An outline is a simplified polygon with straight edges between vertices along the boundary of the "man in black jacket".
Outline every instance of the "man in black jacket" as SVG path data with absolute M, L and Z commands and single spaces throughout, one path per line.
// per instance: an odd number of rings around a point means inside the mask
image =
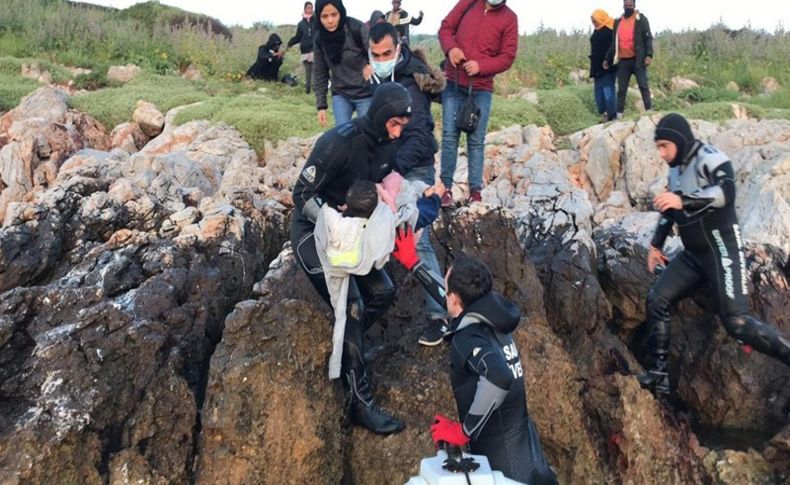
M 283 62 L 283 58 L 284 52 L 280 50 L 282 42 L 280 37 L 276 34 L 271 34 L 266 44 L 259 47 L 258 53 L 258 57 L 254 65 L 249 68 L 246 75 L 254 79 L 269 81 L 278 81 L 279 70 Z
M 670 308 L 705 282 L 714 290 L 720 318 L 729 334 L 745 344 L 790 366 L 790 342 L 777 328 L 755 319 L 748 311 L 748 277 L 742 239 L 735 209 L 735 178 L 732 164 L 726 155 L 714 147 L 695 139 L 686 118 L 674 113 L 661 118 L 655 133 L 656 145 L 661 157 L 670 166 L 668 190 L 655 198 L 653 204 L 662 214 L 649 250 L 647 263 L 650 273 L 668 261 L 661 248 L 673 227 L 677 223 L 684 248 L 668 265 L 648 293 L 647 306 L 651 360 L 648 372 L 638 376 L 640 383 L 660 395 L 669 394 L 668 364 L 670 329 Z
M 423 19 L 423 12 L 419 11 L 419 16 L 415 18 L 410 15 L 406 11 L 401 9 L 401 0 L 392 0 L 392 10 L 383 15 L 386 22 L 394 26 L 397 30 L 398 34 L 406 45 L 410 42 L 409 33 L 411 25 L 417 26 L 421 24 Z
M 412 113 L 411 101 L 408 92 L 395 82 L 377 90 L 367 114 L 326 132 L 319 138 L 296 183 L 293 191 L 294 211 L 291 232 L 291 242 L 297 260 L 320 296 L 332 306 L 321 264 L 316 249 L 314 234 L 315 223 L 322 205 L 327 204 L 336 209 L 346 206 L 346 195 L 352 184 L 358 180 L 367 180 L 378 183 L 392 171 L 390 144 L 400 136 Z M 363 333 L 390 307 L 395 295 L 395 286 L 386 271 L 373 269 L 368 275 L 351 277 L 348 292 L 347 319 L 343 344 L 342 371 L 348 393 L 351 421 L 381 435 L 399 432 L 405 427 L 403 423 L 374 405 L 370 380 L 363 357 Z
M 430 108 L 431 104 L 431 96 L 437 96 L 444 87 L 444 78 L 437 79 L 431 69 L 411 51 L 407 45 L 398 42 L 398 34 L 394 27 L 387 23 L 377 23 L 370 30 L 369 42 L 371 66 L 368 76 L 374 87 L 374 91 L 390 82 L 396 82 L 407 88 L 412 100 L 413 112 L 410 122 L 405 128 L 401 137 L 398 141 L 394 169 L 408 180 L 419 180 L 431 186 L 435 184 L 435 154 L 438 150 L 438 144 L 434 135 L 434 122 Z M 447 327 L 447 317 L 445 309 L 440 305 L 426 291 L 424 299 L 428 321 L 419 340 L 419 344 L 431 346 L 440 344 Z M 417 247 L 421 258 L 435 274 L 442 274 L 437 258 L 430 242 L 429 226 L 424 229 Z
M 500 471 L 508 478 L 529 484 L 548 485 L 557 484 L 555 474 L 544 458 L 537 431 L 528 414 L 522 364 L 512 335 L 521 320 L 520 310 L 517 306 L 492 290 L 492 278 L 489 268 L 478 260 L 462 256 L 454 261 L 443 282 L 434 274 L 428 273 L 416 253 L 413 232 L 408 228 L 404 231 L 399 229 L 393 256 L 415 275 L 422 284 L 438 299 L 444 302 L 450 315 L 454 318 L 448 338 L 450 346 L 450 375 L 460 423 L 438 415 L 431 429 L 434 442 L 443 441 L 456 446 L 469 446 L 472 453 L 486 456 L 492 469 Z
M 613 28 L 614 36 L 603 65 L 604 69 L 617 64 L 617 80 L 618 84 L 617 103 L 618 118 L 622 118 L 624 110 L 626 97 L 631 76 L 635 75 L 641 94 L 645 110 L 652 110 L 651 95 L 648 84 L 647 68 L 652 63 L 653 55 L 653 39 L 648 19 L 640 12 L 635 9 L 635 0 L 624 0 L 624 15 L 616 19 Z
M 301 55 L 301 59 L 305 72 L 305 90 L 308 95 L 311 91 L 313 58 L 313 39 L 314 35 L 313 12 L 313 3 L 309 1 L 304 3 L 304 8 L 301 21 L 297 25 L 297 32 L 288 42 L 287 47 L 289 48 L 298 43 Z

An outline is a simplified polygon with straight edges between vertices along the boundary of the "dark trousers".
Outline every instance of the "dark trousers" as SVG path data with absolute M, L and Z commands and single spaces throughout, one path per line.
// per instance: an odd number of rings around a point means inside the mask
M 313 63 L 305 61 L 303 64 L 305 72 L 305 90 L 308 95 L 311 91 L 312 79 L 312 75 Z
M 366 275 L 352 275 L 349 282 L 344 348 L 351 346 L 359 350 L 353 354 L 361 357 L 363 350 L 363 334 L 393 303 L 396 291 L 395 285 L 386 270 L 382 267 L 381 271 L 374 269 Z M 294 219 L 291 231 L 291 241 L 296 259 L 321 297 L 332 307 L 321 263 L 317 253 L 313 231 L 315 225 L 298 215 Z
M 675 303 L 688 296 L 700 285 L 706 283 L 711 287 L 716 298 L 717 312 L 727 332 L 736 339 L 751 346 L 756 350 L 779 360 L 790 366 L 790 343 L 777 328 L 760 321 L 750 315 L 748 305 L 748 289 L 744 257 L 740 243 L 732 234 L 723 234 L 715 229 L 709 236 L 714 243 L 714 250 L 704 254 L 684 250 L 672 260 L 648 293 L 647 304 L 648 323 L 651 327 L 649 344 L 653 353 L 667 355 L 669 348 L 670 324 L 670 309 Z
M 629 59 L 620 59 L 618 63 L 617 74 L 618 91 L 617 94 L 617 113 L 624 113 L 625 102 L 631 76 L 635 75 L 642 98 L 645 109 L 648 110 L 652 109 L 651 95 L 648 84 L 648 80 L 647 67 L 643 65 L 637 67 L 635 58 Z

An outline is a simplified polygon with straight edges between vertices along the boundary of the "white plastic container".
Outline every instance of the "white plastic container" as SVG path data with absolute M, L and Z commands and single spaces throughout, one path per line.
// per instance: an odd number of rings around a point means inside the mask
M 445 450 L 439 450 L 436 456 L 421 460 L 419 476 L 412 477 L 405 485 L 468 485 L 466 474 L 450 472 L 442 468 L 447 457 Z M 518 485 L 522 483 L 506 478 L 500 471 L 492 471 L 486 457 L 481 455 L 470 455 L 465 453 L 464 457 L 472 457 L 480 466 L 477 470 L 468 474 L 471 485 Z

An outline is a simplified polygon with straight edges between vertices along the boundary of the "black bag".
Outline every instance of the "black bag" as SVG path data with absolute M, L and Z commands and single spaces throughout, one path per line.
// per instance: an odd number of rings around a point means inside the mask
M 457 111 L 455 121 L 456 127 L 461 131 L 470 134 L 475 132 L 478 126 L 481 115 L 481 109 L 475 101 L 472 95 L 472 79 L 470 78 L 468 87 L 467 98 L 461 107 Z M 456 77 L 455 90 L 456 94 L 458 91 L 458 75 Z M 455 72 L 459 72 L 457 68 Z

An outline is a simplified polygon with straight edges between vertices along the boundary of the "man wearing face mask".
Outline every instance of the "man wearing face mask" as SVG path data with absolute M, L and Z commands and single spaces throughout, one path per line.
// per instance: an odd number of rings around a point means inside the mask
M 617 103 L 618 118 L 622 118 L 624 110 L 626 97 L 632 74 L 636 77 L 637 82 L 642 98 L 645 110 L 650 111 L 652 107 L 651 94 L 649 89 L 647 68 L 652 63 L 653 55 L 653 39 L 648 20 L 642 13 L 635 9 L 635 0 L 624 0 L 624 15 L 616 19 L 613 27 L 614 37 L 603 64 L 604 69 L 609 69 L 610 66 L 617 65 L 617 80 L 618 84 Z
M 529 484 L 552 485 L 557 483 L 555 475 L 544 456 L 537 431 L 528 414 L 522 364 L 512 335 L 521 320 L 520 310 L 515 304 L 492 290 L 492 276 L 487 266 L 478 260 L 463 256 L 454 260 L 443 281 L 435 274 L 428 272 L 416 253 L 413 231 L 398 229 L 393 256 L 415 275 L 437 300 L 444 303 L 453 321 L 447 337 L 450 349 L 450 376 L 460 421 L 456 421 L 437 415 L 431 430 L 434 441 L 463 447 L 468 444 L 472 453 L 486 456 L 493 470 L 501 471 L 507 478 Z
M 366 73 L 375 90 L 391 82 L 396 82 L 407 88 L 412 100 L 413 114 L 396 145 L 394 168 L 407 180 L 423 182 L 431 187 L 435 182 L 435 154 L 438 150 L 438 144 L 433 134 L 435 125 L 430 109 L 431 97 L 440 94 L 446 83 L 441 73 L 436 74 L 425 62 L 415 55 L 407 45 L 398 43 L 398 33 L 390 23 L 378 23 L 371 28 L 369 38 L 370 70 Z M 418 343 L 432 347 L 440 344 L 447 327 L 447 316 L 444 308 L 426 293 L 423 298 L 428 319 Z M 439 263 L 430 242 L 430 225 L 423 230 L 417 247 L 421 258 L 431 271 L 441 275 Z
M 327 131 L 317 141 L 293 189 L 294 212 L 291 233 L 291 241 L 296 259 L 321 297 L 331 306 L 331 301 L 321 263 L 317 253 L 314 233 L 316 220 L 322 205 L 328 204 L 335 209 L 344 208 L 349 188 L 359 179 L 379 183 L 392 171 L 389 147 L 392 141 L 400 137 L 412 114 L 412 105 L 408 92 L 397 83 L 391 83 L 377 90 L 365 115 Z M 352 276 L 349 282 L 346 321 L 343 345 L 341 374 L 348 394 L 348 405 L 351 421 L 376 433 L 385 435 L 400 432 L 405 426 L 402 422 L 377 407 L 373 401 L 370 375 L 364 360 L 363 334 L 392 304 L 395 294 L 394 284 L 385 269 L 374 269 L 369 274 Z

